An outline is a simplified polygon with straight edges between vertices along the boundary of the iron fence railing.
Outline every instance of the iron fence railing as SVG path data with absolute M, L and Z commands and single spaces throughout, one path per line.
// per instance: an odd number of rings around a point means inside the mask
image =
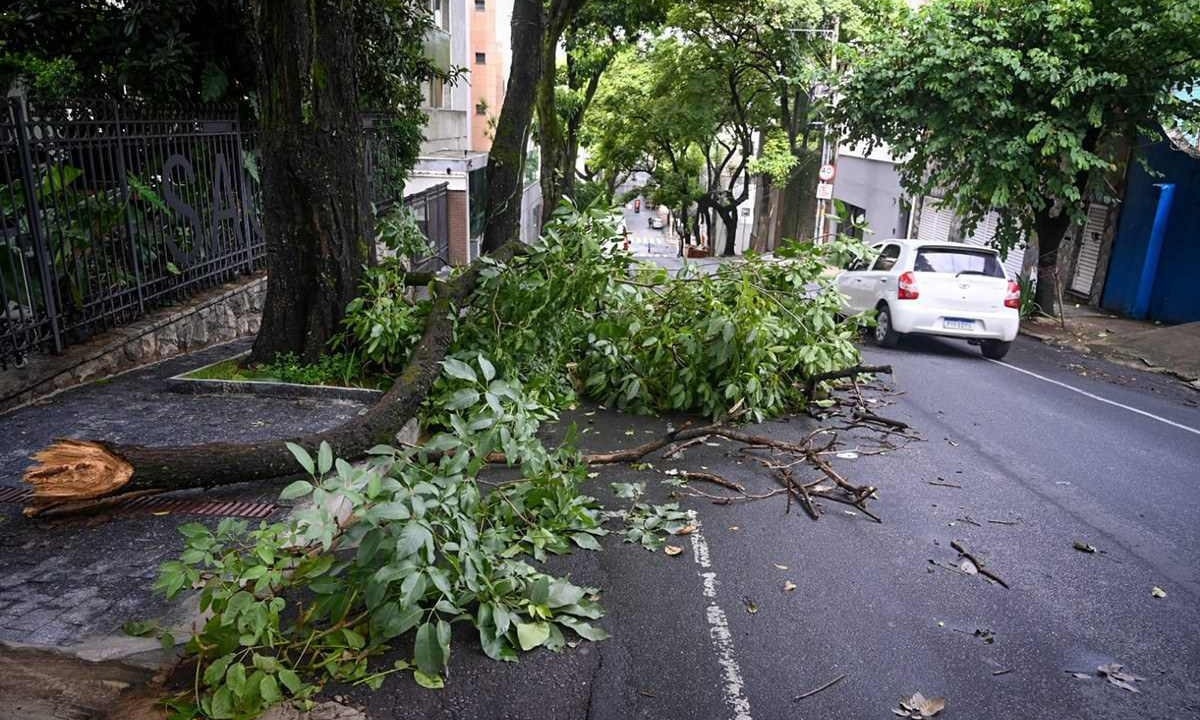
M 441 183 L 418 193 L 403 198 L 404 205 L 411 210 L 418 225 L 431 246 L 429 256 L 411 258 L 411 266 L 417 270 L 435 270 L 449 263 L 449 228 L 448 183 Z
M 148 311 L 262 266 L 265 252 L 255 134 L 244 130 L 235 111 L 210 108 L 160 110 L 89 101 L 50 105 L 10 97 L 0 114 L 0 368 L 22 360 L 28 352 L 40 349 L 60 350 L 105 329 L 126 323 Z M 363 118 L 364 162 L 372 203 L 382 212 L 402 197 L 395 142 L 387 116 L 375 114 Z M 425 222 L 431 233 L 446 233 L 444 189 L 438 218 Z M 422 199 L 427 214 L 437 198 Z

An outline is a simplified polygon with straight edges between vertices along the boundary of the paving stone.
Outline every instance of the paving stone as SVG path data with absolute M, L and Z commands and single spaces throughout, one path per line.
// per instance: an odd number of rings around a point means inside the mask
M 5 630 L 27 631 L 31 632 L 43 627 L 61 615 L 61 611 L 55 608 L 28 611 L 18 616 L 9 618 L 4 621 Z

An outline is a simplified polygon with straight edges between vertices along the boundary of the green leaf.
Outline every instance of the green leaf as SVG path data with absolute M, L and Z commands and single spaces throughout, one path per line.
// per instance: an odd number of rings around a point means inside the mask
M 431 622 L 425 622 L 419 626 L 416 633 L 414 649 L 414 657 L 417 668 L 428 675 L 439 675 L 444 668 L 446 659 L 438 639 L 438 631 L 436 625 Z
M 324 475 L 329 472 L 333 465 L 333 456 L 332 449 L 328 442 L 322 441 L 319 447 L 317 466 L 318 475 Z
M 262 699 L 268 703 L 274 703 L 280 701 L 282 698 L 276 678 L 272 675 L 266 675 L 261 680 L 259 684 L 260 692 Z
M 279 671 L 278 676 L 279 679 L 292 695 L 297 695 L 304 686 L 304 684 L 296 673 L 290 669 L 284 668 Z
M 489 383 L 496 377 L 496 371 L 494 365 L 486 358 L 481 353 L 478 357 L 478 361 L 484 377 L 485 382 Z
M 602 547 L 593 535 L 586 533 L 573 533 L 570 537 L 579 547 L 591 550 L 601 550 Z
M 228 687 L 219 687 L 214 694 L 210 702 L 210 709 L 209 713 L 213 720 L 228 720 L 234 717 L 233 707 L 234 707 L 233 697 Z
M 474 383 L 477 379 L 475 372 L 470 366 L 463 362 L 454 358 L 446 358 L 442 363 L 446 373 L 450 376 L 457 379 L 464 380 Z
M 429 674 L 425 673 L 420 670 L 415 670 L 413 675 L 416 683 L 422 687 L 429 689 L 440 689 L 444 688 L 444 680 L 439 674 Z
M 432 541 L 432 535 L 427 527 L 416 521 L 410 521 L 404 528 L 398 541 L 396 555 L 397 559 L 402 559 L 413 554 Z
M 545 643 L 550 638 L 550 628 L 548 623 L 544 622 L 537 622 L 533 623 L 517 623 L 518 642 L 523 651 L 529 651 Z
M 220 683 L 234 657 L 234 653 L 229 653 L 213 661 L 205 670 L 203 676 L 204 684 L 211 687 Z
M 446 409 L 454 411 L 462 410 L 473 406 L 479 401 L 480 395 L 478 391 L 468 388 L 457 390 L 444 405 Z
M 312 492 L 314 488 L 313 484 L 307 480 L 298 480 L 291 483 L 280 492 L 280 500 L 292 500 L 306 495 Z
M 285 445 L 306 472 L 310 475 L 315 475 L 315 464 L 310 454 L 302 447 L 294 443 L 288 442 Z

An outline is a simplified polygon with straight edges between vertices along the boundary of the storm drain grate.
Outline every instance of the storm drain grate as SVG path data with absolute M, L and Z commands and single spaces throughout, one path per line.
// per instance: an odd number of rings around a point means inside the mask
M 275 504 L 269 503 L 238 500 L 215 500 L 150 496 L 144 496 L 120 503 L 112 509 L 118 513 L 171 513 L 196 515 L 258 519 L 266 518 L 279 508 Z M 23 504 L 32 497 L 32 491 L 26 488 L 0 487 L 0 503 L 13 504 Z

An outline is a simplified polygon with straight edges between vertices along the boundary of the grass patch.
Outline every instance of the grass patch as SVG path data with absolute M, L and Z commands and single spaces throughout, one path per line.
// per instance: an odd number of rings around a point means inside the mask
M 313 364 L 300 363 L 295 355 L 279 355 L 273 363 L 242 366 L 243 357 L 232 358 L 195 370 L 184 375 L 185 379 L 206 380 L 275 382 L 317 386 L 330 386 L 386 390 L 390 386 L 391 378 L 380 375 L 361 375 L 361 369 L 353 355 L 335 354 L 322 358 L 320 362 Z

